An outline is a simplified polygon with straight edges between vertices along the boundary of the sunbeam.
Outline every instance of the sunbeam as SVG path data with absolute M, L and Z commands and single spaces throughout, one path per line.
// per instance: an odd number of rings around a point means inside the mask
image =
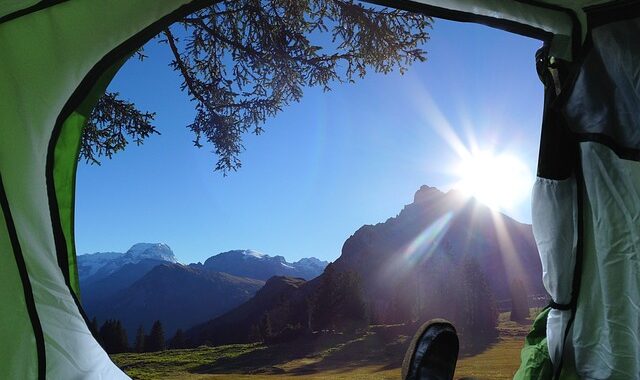
M 527 199 L 533 185 L 534 177 L 530 169 L 517 154 L 506 149 L 495 150 L 495 141 L 484 142 L 472 133 L 472 122 L 467 118 L 463 118 L 461 127 L 468 134 L 462 138 L 425 88 L 416 88 L 415 105 L 423 123 L 434 131 L 455 154 L 455 162 L 441 164 L 446 174 L 452 178 L 452 182 L 444 187 L 456 189 L 469 197 L 473 197 L 496 211 L 512 213 Z M 479 125 L 492 125 L 485 122 Z M 493 140 L 493 136 L 487 140 Z
M 401 254 L 397 256 L 398 259 L 391 265 L 387 267 L 389 273 L 392 277 L 397 275 L 398 272 L 402 273 L 406 272 L 427 260 L 431 257 L 438 247 L 441 240 L 445 235 L 449 227 L 451 221 L 455 214 L 450 211 L 441 216 L 421 232 L 406 246 Z

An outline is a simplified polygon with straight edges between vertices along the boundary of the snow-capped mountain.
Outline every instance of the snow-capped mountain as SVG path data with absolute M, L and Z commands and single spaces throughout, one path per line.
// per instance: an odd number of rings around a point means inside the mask
M 141 324 L 148 332 L 155 320 L 161 320 L 167 338 L 173 336 L 178 328 L 186 329 L 222 314 L 247 301 L 264 285 L 263 281 L 235 276 L 179 264 L 173 264 L 165 262 L 155 266 L 127 286 L 106 295 L 102 294 L 85 304 L 85 310 L 91 318 L 95 317 L 100 321 L 111 319 L 117 319 L 121 321 L 132 341 L 136 330 Z M 129 264 L 113 275 L 119 274 L 128 268 L 140 267 L 145 261 L 135 264 Z M 120 284 L 120 280 L 95 284 L 107 285 L 111 288 Z M 128 281 L 128 276 L 118 276 Z M 103 280 L 114 279 L 112 274 L 108 279 Z
M 285 258 L 281 256 L 272 256 L 253 250 L 233 250 L 218 254 L 207 259 L 203 265 L 205 269 L 212 271 L 228 273 L 237 276 L 253 278 L 265 281 L 274 276 L 282 276 L 297 277 L 309 280 L 320 275 L 328 263 L 315 258 L 305 258 L 293 263 L 287 262 Z
M 310 279 L 322 273 L 327 263 L 314 258 L 306 258 L 294 263 L 288 263 L 283 256 L 272 256 L 251 250 L 240 250 L 227 252 L 211 257 L 203 264 L 180 265 L 171 249 L 165 244 L 137 243 L 124 253 L 104 252 L 77 256 L 83 307 L 90 318 L 96 317 L 101 321 L 112 318 L 121 319 L 131 337 L 140 323 L 147 328 L 157 319 L 161 319 L 170 335 L 178 328 L 187 328 L 222 314 L 246 301 L 272 276 L 285 275 Z
M 79 255 L 77 258 L 79 275 L 81 283 L 86 284 L 97 281 L 106 277 L 128 264 L 136 264 L 142 261 L 151 260 L 161 262 L 177 263 L 174 253 L 168 245 L 161 243 L 136 243 L 126 253 L 110 252 L 100 252 L 92 254 Z

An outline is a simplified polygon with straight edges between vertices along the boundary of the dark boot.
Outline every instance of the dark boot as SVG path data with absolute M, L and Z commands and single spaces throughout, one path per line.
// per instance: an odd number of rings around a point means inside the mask
M 445 320 L 439 319 L 434 319 L 424 324 L 419 328 L 407 350 L 403 363 L 402 372 L 402 380 L 452 380 L 454 375 L 457 359 L 459 347 L 459 343 L 456 331 L 452 324 Z

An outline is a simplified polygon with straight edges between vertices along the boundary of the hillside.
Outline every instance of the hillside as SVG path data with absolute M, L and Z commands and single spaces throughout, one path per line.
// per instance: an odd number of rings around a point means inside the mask
M 305 305 L 308 289 L 303 286 L 307 283 L 303 279 L 283 277 L 273 277 L 266 282 L 263 288 L 258 291 L 252 299 L 223 315 L 206 323 L 194 327 L 187 332 L 187 338 L 191 346 L 196 346 L 202 343 L 217 345 L 232 343 L 242 343 L 264 339 L 260 326 L 275 331 L 281 331 L 287 324 L 294 325 L 305 322 L 307 318 Z
M 541 269 L 530 226 L 519 223 L 455 192 L 443 193 L 434 188 L 424 186 L 416 192 L 413 203 L 408 205 L 396 216 L 376 225 L 363 226 L 344 243 L 341 256 L 317 278 L 307 283 L 298 282 L 293 286 L 282 278 L 267 282 L 267 286 L 251 300 L 226 314 L 188 331 L 194 345 L 206 342 L 214 344 L 236 343 L 284 338 L 281 334 L 291 337 L 320 329 L 350 329 L 366 323 L 383 324 L 398 324 L 443 317 L 453 321 L 461 333 L 462 349 L 470 352 L 480 350 L 495 339 L 497 319 L 496 300 L 510 297 L 510 285 L 516 279 L 522 281 L 529 295 L 543 293 Z
M 223 273 L 213 272 L 178 264 L 165 263 L 156 266 L 133 284 L 115 293 L 93 309 L 90 317 L 96 317 L 101 321 L 108 319 L 117 319 L 122 321 L 131 341 L 137 328 L 142 325 L 148 332 L 154 320 L 161 320 L 167 337 L 171 337 L 178 328 L 185 329 L 208 320 L 228 311 L 248 300 L 263 286 L 264 282 L 259 280 L 238 277 Z

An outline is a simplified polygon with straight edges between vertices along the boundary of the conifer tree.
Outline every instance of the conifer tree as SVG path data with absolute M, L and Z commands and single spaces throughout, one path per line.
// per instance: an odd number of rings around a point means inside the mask
M 529 312 L 528 297 L 527 292 L 523 283 L 520 279 L 518 279 L 511 282 L 510 287 L 511 303 L 512 305 L 510 319 L 511 321 L 522 322 L 526 320 L 529 316 Z
M 313 329 L 323 329 L 332 328 L 332 317 L 333 303 L 335 299 L 333 289 L 335 285 L 336 275 L 334 266 L 331 262 L 325 269 L 322 275 L 322 281 L 312 300 L 312 320 L 314 324 Z
M 464 280 L 464 287 L 462 290 L 462 299 L 464 304 L 461 310 L 463 314 L 460 319 L 462 323 L 460 327 L 463 333 L 467 338 L 467 344 L 471 346 L 481 346 L 493 340 L 497 335 L 498 312 L 492 292 L 477 262 L 474 258 L 468 256 L 463 259 L 463 269 L 462 273 Z
M 144 328 L 141 324 L 136 332 L 136 336 L 134 346 L 134 351 L 140 353 L 145 351 L 145 333 Z
M 156 320 L 152 326 L 149 336 L 145 340 L 145 352 L 151 352 L 162 351 L 166 349 L 165 339 L 163 326 L 159 320 Z
M 363 298 L 359 275 L 356 272 L 350 271 L 340 274 L 337 285 L 338 291 L 334 292 L 338 298 L 335 304 L 335 310 L 332 310 L 332 315 L 338 319 L 333 323 L 349 330 L 367 324 L 366 304 Z
M 182 329 L 178 329 L 173 337 L 170 342 L 170 348 L 173 349 L 181 349 L 186 347 L 186 338 L 183 330 Z
M 94 317 L 88 326 L 91 333 L 96 340 L 100 341 L 99 325 L 96 317 Z
M 126 352 L 129 350 L 126 332 L 119 320 L 107 320 L 100 329 L 100 340 L 105 351 L 110 354 Z
M 194 133 L 194 145 L 200 147 L 206 143 L 211 145 L 218 159 L 215 169 L 224 173 L 240 168 L 239 154 L 243 151 L 242 138 L 248 131 L 260 135 L 264 121 L 278 113 L 288 105 L 301 99 L 305 87 L 318 87 L 328 91 L 335 84 L 353 82 L 371 72 L 388 73 L 396 69 L 402 73 L 414 62 L 427 59 L 422 46 L 428 39 L 432 20 L 423 14 L 363 4 L 349 0 L 305 0 L 287 1 L 265 0 L 213 0 L 210 6 L 189 15 L 163 31 L 157 39 L 168 51 L 171 57 L 169 64 L 182 78 L 182 87 L 195 104 L 194 120 L 186 126 Z M 126 147 L 130 140 L 138 144 L 157 131 L 153 125 L 154 113 L 141 111 L 132 103 L 123 99 L 116 93 L 107 93 L 98 101 L 84 130 L 80 158 L 97 163 L 101 156 L 109 157 Z M 136 56 L 141 59 L 146 56 L 140 50 Z

